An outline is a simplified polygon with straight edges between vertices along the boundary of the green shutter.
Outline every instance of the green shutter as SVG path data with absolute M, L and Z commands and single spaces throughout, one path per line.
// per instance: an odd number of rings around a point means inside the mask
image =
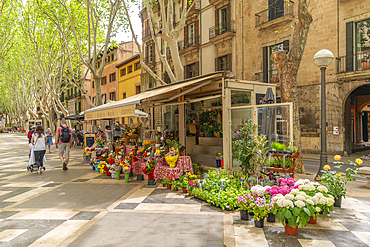
M 263 47 L 263 82 L 268 83 L 268 58 L 269 60 L 268 55 L 268 47 Z
M 354 70 L 353 61 L 353 22 L 347 22 L 346 25 L 346 71 L 352 71 Z

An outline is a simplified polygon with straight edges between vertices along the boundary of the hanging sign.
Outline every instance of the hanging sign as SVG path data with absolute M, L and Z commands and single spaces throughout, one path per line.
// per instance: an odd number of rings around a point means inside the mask
M 107 119 L 123 117 L 134 117 L 135 115 L 136 103 L 132 105 L 122 106 L 120 107 L 103 110 L 94 112 L 85 113 L 85 120 Z

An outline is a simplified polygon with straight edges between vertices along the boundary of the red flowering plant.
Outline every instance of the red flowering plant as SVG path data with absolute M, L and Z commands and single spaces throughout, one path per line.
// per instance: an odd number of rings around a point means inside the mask
M 167 177 L 166 180 L 166 184 L 168 185 L 172 185 L 174 183 L 174 179 L 171 175 L 170 177 Z
M 157 161 L 154 157 L 150 159 L 149 159 L 147 163 L 147 166 L 142 169 L 144 170 L 141 170 L 145 173 L 144 174 L 148 175 L 148 179 L 151 180 L 155 179 L 154 178 L 154 173 L 155 167 L 157 163 Z

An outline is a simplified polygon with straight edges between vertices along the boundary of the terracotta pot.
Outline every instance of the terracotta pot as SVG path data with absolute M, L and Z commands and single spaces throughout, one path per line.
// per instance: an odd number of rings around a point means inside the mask
M 365 70 L 370 69 L 370 61 L 365 61 L 367 62 L 361 62 L 362 71 L 363 70 Z
M 184 156 L 184 152 L 182 152 L 181 151 L 180 156 Z
M 288 235 L 292 236 L 296 236 L 298 233 L 298 226 L 294 228 L 289 225 L 288 226 L 288 222 L 285 227 L 285 233 Z
M 166 187 L 166 184 L 165 183 L 161 184 L 164 186 L 162 187 Z
M 183 193 L 187 193 L 187 190 L 184 188 L 182 189 Z
M 168 184 L 167 187 L 167 189 L 171 189 L 172 185 L 170 184 Z
M 317 224 L 317 217 L 315 216 L 316 217 L 310 216 L 310 220 L 307 222 L 310 224 Z
M 174 191 L 178 191 L 178 188 L 177 188 L 175 189 L 174 190 Z
M 272 77 L 271 79 L 271 83 L 276 83 L 278 81 L 278 77 Z
M 274 168 L 280 168 L 280 166 L 275 166 L 274 164 Z

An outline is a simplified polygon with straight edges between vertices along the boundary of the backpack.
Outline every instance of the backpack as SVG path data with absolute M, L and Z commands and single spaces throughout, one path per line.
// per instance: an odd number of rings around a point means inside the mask
M 28 139 L 31 139 L 32 137 L 33 132 L 31 131 L 29 131 L 28 134 Z
M 70 142 L 71 137 L 70 132 L 68 127 L 65 127 L 61 126 L 62 130 L 61 129 L 61 134 L 60 138 L 61 142 L 66 143 Z

